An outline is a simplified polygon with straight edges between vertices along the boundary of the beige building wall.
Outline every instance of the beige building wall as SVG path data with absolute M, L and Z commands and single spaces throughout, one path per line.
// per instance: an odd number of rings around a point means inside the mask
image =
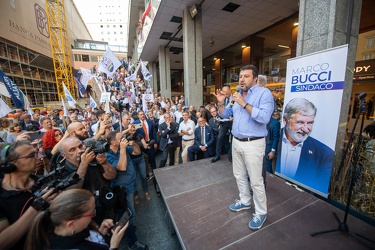
M 0 36 L 6 39 L 14 42 L 29 49 L 47 56 L 51 58 L 51 52 L 49 38 L 48 25 L 46 12 L 45 1 L 41 0 L 2 0 L 0 3 Z M 74 40 L 77 38 L 90 40 L 91 37 L 83 21 L 71 0 L 65 0 L 66 16 L 68 31 L 69 43 L 74 46 Z

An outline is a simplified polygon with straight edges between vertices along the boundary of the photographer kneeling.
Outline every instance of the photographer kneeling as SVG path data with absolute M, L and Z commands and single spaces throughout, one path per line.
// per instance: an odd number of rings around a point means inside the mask
M 17 141 L 10 145 L 5 147 L 1 152 L 1 172 L 5 173 L 4 178 L 0 180 L 0 243 L 1 249 L 23 249 L 26 237 L 26 234 L 32 225 L 34 217 L 36 216 L 38 211 L 43 210 L 54 197 L 56 195 L 51 195 L 53 191 L 51 190 L 43 195 L 40 199 L 35 200 L 32 195 L 32 188 L 37 180 L 36 176 L 32 174 L 37 169 L 41 168 L 43 164 L 41 153 L 34 148 L 29 141 Z

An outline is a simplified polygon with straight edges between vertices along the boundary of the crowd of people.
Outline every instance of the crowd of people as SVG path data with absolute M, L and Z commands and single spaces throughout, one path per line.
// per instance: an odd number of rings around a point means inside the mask
M 32 116 L 22 109 L 17 109 L 6 117 L 1 118 L 0 139 L 2 145 L 0 182 L 0 245 L 5 249 L 23 246 L 29 249 L 94 248 L 117 248 L 124 233 L 130 249 L 148 249 L 147 245 L 139 241 L 135 232 L 136 216 L 136 206 L 140 201 L 147 202 L 151 199 L 148 182 L 152 180 L 156 194 L 160 195 L 159 188 L 153 174 L 154 169 L 206 158 L 211 158 L 212 163 L 219 161 L 222 154 L 228 153 L 228 158 L 232 163 L 232 141 L 243 137 L 231 128 L 236 115 L 236 105 L 232 110 L 233 102 L 239 103 L 238 98 L 232 94 L 229 86 L 225 86 L 217 95 L 219 104 L 209 103 L 196 109 L 193 105 L 189 106 L 183 95 L 167 98 L 154 93 L 150 87 L 137 78 L 133 85 L 126 84 L 123 76 L 117 72 L 112 79 L 108 79 L 103 75 L 98 73 L 98 82 L 111 94 L 109 111 L 104 103 L 95 108 L 88 105 L 83 109 L 75 108 L 69 109 L 66 115 L 62 109 L 52 109 L 45 107 L 41 110 L 35 109 Z M 56 178 L 62 183 L 75 176 L 79 181 L 67 186 L 68 191 L 62 191 L 54 183 L 35 195 L 35 187 L 41 188 L 38 179 L 46 176 Z M 124 227 L 110 229 L 126 210 L 130 213 L 129 223 Z M 143 110 L 141 94 L 152 93 L 154 97 L 154 102 L 147 103 L 147 110 Z M 265 195 L 260 179 L 252 180 L 254 194 Z M 277 144 L 271 142 L 271 146 L 267 148 L 267 160 L 272 160 Z M 259 198 L 256 204 L 260 210 L 260 217 L 266 213 L 265 202 Z M 268 119 L 265 115 L 262 119 L 262 138 L 266 136 Z M 249 208 L 249 199 L 246 192 L 246 199 L 239 204 L 240 208 Z M 268 106 L 272 113 L 274 105 L 270 94 Z M 280 115 L 275 111 L 273 118 L 277 122 Z M 139 177 L 141 190 L 138 190 L 137 173 Z M 267 163 L 267 170 L 272 171 L 271 163 Z M 246 120 L 242 120 L 240 126 L 246 126 Z M 160 164 L 155 161 L 156 156 L 160 157 Z M 265 154 L 264 149 L 256 159 Z

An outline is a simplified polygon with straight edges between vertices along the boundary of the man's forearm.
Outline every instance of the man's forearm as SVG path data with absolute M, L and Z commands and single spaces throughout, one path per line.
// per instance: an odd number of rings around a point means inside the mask
M 103 177 L 108 180 L 114 179 L 116 177 L 117 173 L 115 168 L 107 161 L 103 163 L 102 166 L 104 170 Z
M 122 171 L 126 171 L 127 163 L 127 158 L 126 149 L 120 149 L 120 156 L 117 167 L 117 170 Z

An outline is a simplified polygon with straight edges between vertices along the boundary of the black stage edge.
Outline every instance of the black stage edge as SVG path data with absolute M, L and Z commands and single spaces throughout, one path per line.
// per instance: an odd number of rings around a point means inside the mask
M 232 171 L 232 166 L 225 154 L 217 163 L 211 163 L 211 158 L 154 170 L 155 176 L 157 180 L 171 219 L 183 249 L 333 249 L 369 249 L 346 234 L 337 233 L 311 237 L 309 233 L 323 229 L 334 227 L 337 223 L 331 212 L 336 212 L 341 219 L 344 212 L 306 192 L 301 192 L 286 184 L 284 180 L 273 175 L 267 174 L 267 187 L 268 211 L 267 220 L 259 231 L 252 231 L 247 227 L 254 209 L 237 212 L 231 212 L 227 207 L 238 198 L 238 190 Z M 350 215 L 347 220 L 351 230 L 371 239 L 375 233 L 375 228 Z

